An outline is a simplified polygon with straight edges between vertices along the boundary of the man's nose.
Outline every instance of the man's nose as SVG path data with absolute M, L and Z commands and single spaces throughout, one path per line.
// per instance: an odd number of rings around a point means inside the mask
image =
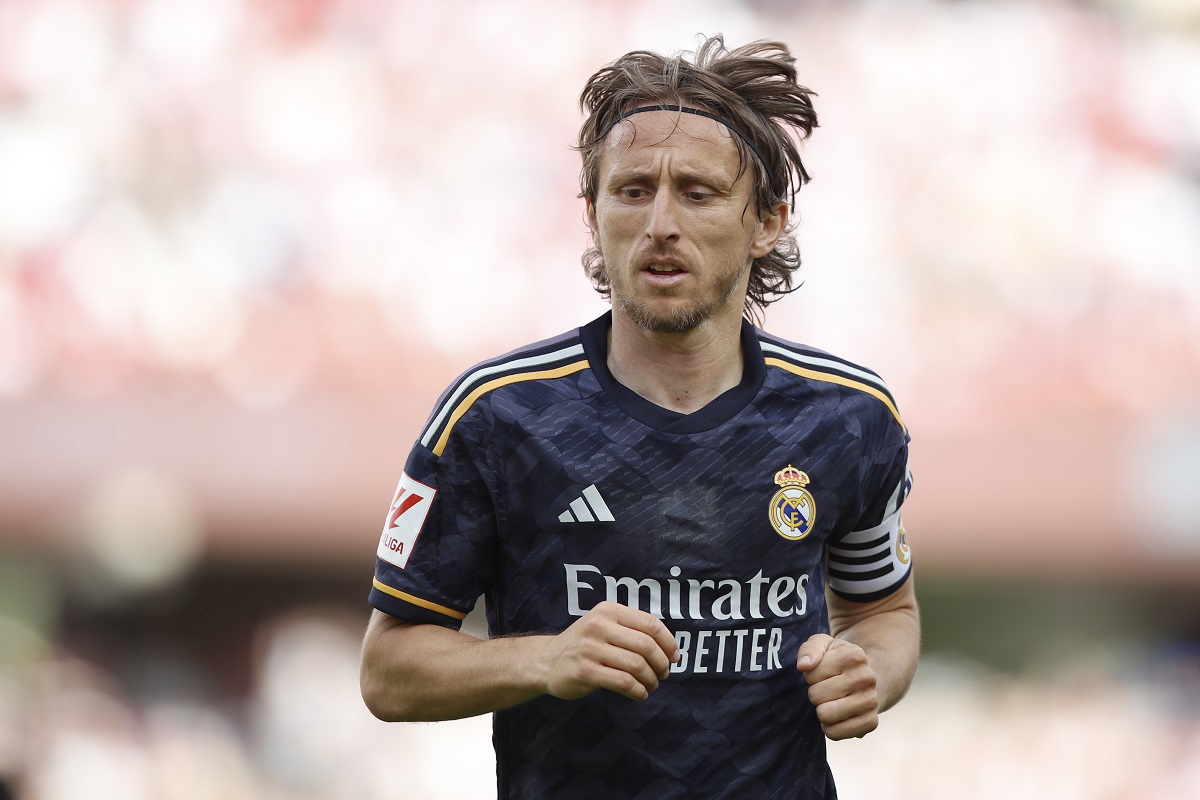
M 656 242 L 662 242 L 678 239 L 680 234 L 678 201 L 670 191 L 660 191 L 655 194 L 654 200 L 650 208 L 650 218 L 647 225 L 646 235 Z

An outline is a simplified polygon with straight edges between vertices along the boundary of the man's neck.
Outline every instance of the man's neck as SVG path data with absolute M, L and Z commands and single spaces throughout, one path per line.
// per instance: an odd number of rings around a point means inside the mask
M 741 319 L 711 320 L 686 334 L 660 334 L 649 331 L 614 312 L 609 338 L 607 366 L 617 381 L 654 404 L 684 414 L 699 410 L 723 393 L 739 384 L 744 373 L 744 357 L 741 345 Z

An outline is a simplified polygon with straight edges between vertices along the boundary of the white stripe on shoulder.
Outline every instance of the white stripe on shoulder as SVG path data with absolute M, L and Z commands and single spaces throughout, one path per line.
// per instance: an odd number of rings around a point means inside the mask
M 762 351 L 784 356 L 792 360 L 825 370 L 832 370 L 851 375 L 879 388 L 889 395 L 891 394 L 886 384 L 878 375 L 842 362 L 801 353 L 794 350 L 765 341 L 759 341 Z
M 508 360 L 478 369 L 468 374 L 461 382 L 457 390 L 445 400 L 423 432 L 420 443 L 428 449 L 436 438 L 436 434 L 448 416 L 457 405 L 460 399 L 482 380 L 498 373 L 537 367 L 569 358 L 584 355 L 584 350 L 582 344 L 577 343 L 563 349 L 521 359 Z

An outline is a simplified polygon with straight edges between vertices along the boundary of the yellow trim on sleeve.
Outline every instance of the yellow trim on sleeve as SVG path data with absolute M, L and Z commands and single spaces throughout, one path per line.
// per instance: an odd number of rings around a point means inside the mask
M 588 368 L 589 363 L 586 359 L 551 369 L 525 373 L 518 373 L 498 378 L 481 385 L 464 398 L 453 411 L 442 433 L 432 449 L 433 454 L 440 457 L 443 453 L 454 425 L 481 396 L 503 386 L 523 381 L 558 378 Z
M 389 586 L 374 578 L 373 585 L 378 590 L 410 604 L 430 610 L 460 620 L 466 618 L 466 613 L 455 610 L 423 599 L 401 591 Z
M 844 386 L 864 392 L 880 400 L 888 409 L 902 429 L 907 430 L 894 404 L 886 394 L 871 385 L 853 380 L 842 376 L 813 370 L 798 366 L 785 360 L 773 357 L 765 357 L 765 362 L 770 365 L 779 367 L 800 376 Z

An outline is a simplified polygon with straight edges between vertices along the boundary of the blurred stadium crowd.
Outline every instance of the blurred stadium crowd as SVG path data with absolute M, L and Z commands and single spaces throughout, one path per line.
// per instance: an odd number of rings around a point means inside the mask
M 0 442 L 0 723 L 0 778 L 11 798 L 358 800 L 487 796 L 493 782 L 487 719 L 426 726 L 386 726 L 370 718 L 357 696 L 357 655 L 377 524 L 412 438 L 441 387 L 471 361 L 586 321 L 603 310 L 577 265 L 586 240 L 577 194 L 577 92 L 592 70 L 631 48 L 688 49 L 697 31 L 723 31 L 731 44 L 776 37 L 793 47 L 803 81 L 817 91 L 821 126 L 804 153 L 816 180 L 798 196 L 805 286 L 767 314 L 767 329 L 877 366 L 895 389 L 915 436 L 917 551 L 930 571 L 1020 565 L 1009 579 L 1064 574 L 1138 591 L 1139 581 L 1183 581 L 1183 596 L 1200 608 L 1200 519 L 1193 488 L 1200 471 L 1200 10 L 1189 0 L 797 3 L 303 0 L 0 0 Z M 870 738 L 832 748 L 846 798 L 1180 798 L 1200 795 L 1200 620 L 1154 653 L 1100 640 L 1041 670 L 1002 673 L 947 649 L 928 656 L 911 696 Z M 280 585 L 291 571 L 326 587 L 321 602 L 264 603 L 253 587 Z M 221 631 L 195 631 L 232 573 L 253 576 L 225 598 Z M 1135 577 L 1102 553 L 1141 554 Z M 968 487 L 950 481 L 961 472 L 990 476 Z
M 1200 66 L 1191 3 L 1179 3 L 1175 28 L 1165 0 L 1108 9 L 1056 2 L 814 4 L 798 13 L 768 1 L 684 10 L 675 4 L 585 3 L 556 11 L 536 2 L 418 4 L 333 0 L 81 2 L 0 3 L 0 310 L 0 391 L 11 397 L 57 387 L 95 397 L 180 375 L 209 378 L 241 404 L 273 403 L 326 381 L 378 389 L 398 380 L 378 375 L 387 343 L 486 353 L 498 327 L 519 337 L 574 325 L 586 296 L 573 269 L 585 231 L 574 195 L 577 159 L 569 149 L 578 120 L 575 101 L 580 80 L 633 41 L 688 47 L 692 24 L 722 22 L 732 43 L 767 32 L 789 41 L 821 99 L 822 129 L 807 151 L 817 179 L 800 197 L 810 282 L 825 291 L 819 304 L 769 319 L 782 332 L 867 351 L 887 332 L 891 371 L 933 369 L 970 392 L 988 396 L 991 415 L 1045 415 L 1048 405 L 1091 406 L 1161 410 L 1181 390 L 1194 391 L 1200 299 L 1196 176 L 1200 169 Z M 976 413 L 944 387 L 916 386 L 908 404 L 940 420 L 942 410 Z M 1023 391 L 1030 377 L 1044 383 L 1042 394 Z

